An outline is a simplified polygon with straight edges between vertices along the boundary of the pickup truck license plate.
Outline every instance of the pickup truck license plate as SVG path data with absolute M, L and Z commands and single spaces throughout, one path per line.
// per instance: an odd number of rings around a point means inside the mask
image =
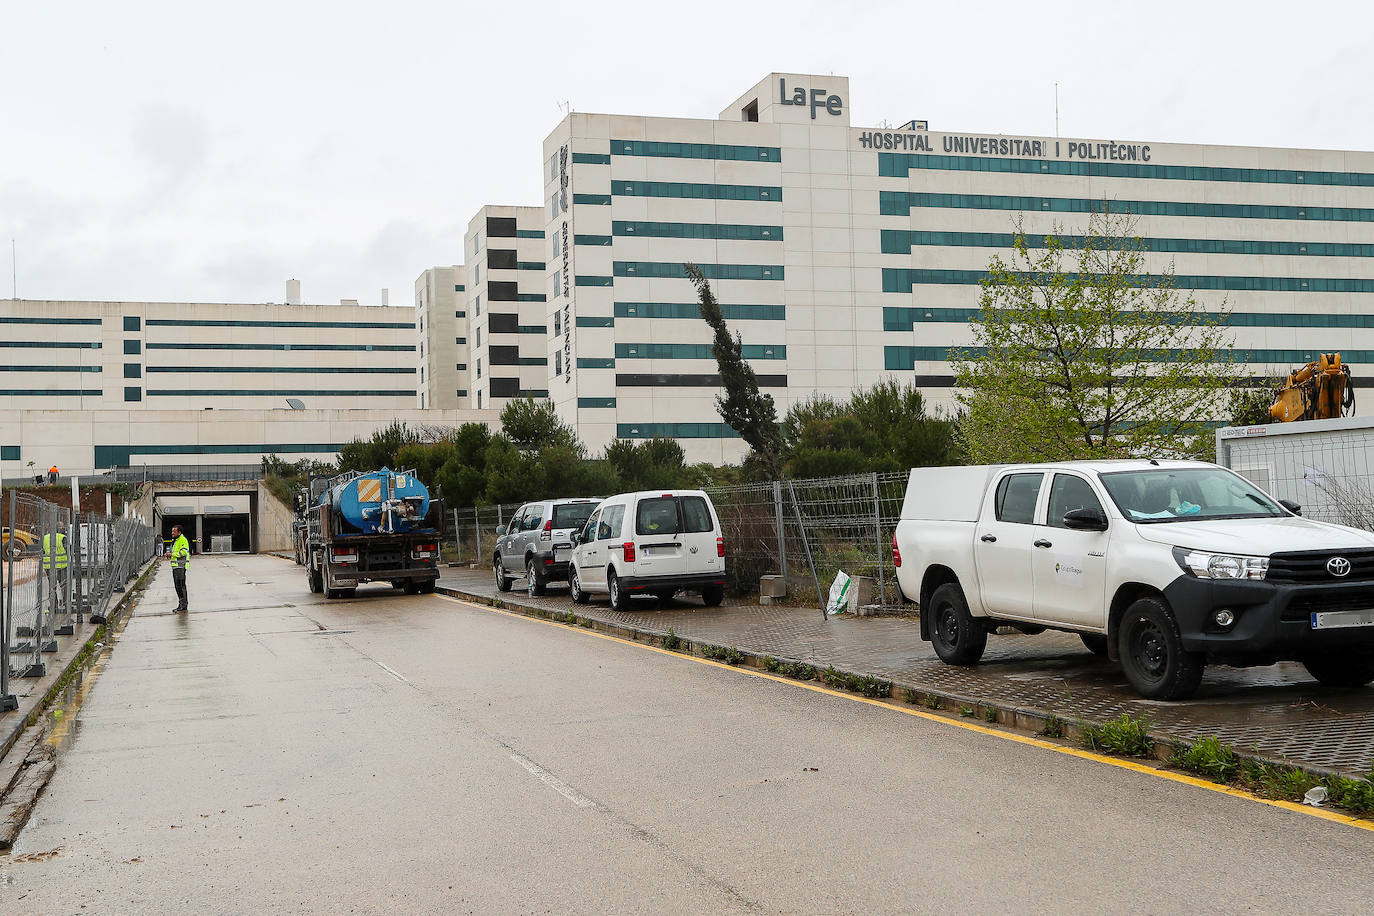
M 1374 626 L 1374 609 L 1317 613 L 1311 613 L 1311 625 L 1313 629 L 1327 629 L 1351 627 Z

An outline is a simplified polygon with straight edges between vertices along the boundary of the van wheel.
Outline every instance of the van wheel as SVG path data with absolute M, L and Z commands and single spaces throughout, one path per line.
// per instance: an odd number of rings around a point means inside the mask
M 724 589 L 719 586 L 708 586 L 702 589 L 701 595 L 704 605 L 710 607 L 721 606 L 724 596 Z
M 529 597 L 537 597 L 545 594 L 547 581 L 545 575 L 534 557 L 527 559 L 526 570 L 526 588 Z
M 500 556 L 495 557 L 493 564 L 494 572 L 497 587 L 500 592 L 508 592 L 511 588 L 511 580 L 506 576 Z
M 1094 655 L 1100 657 L 1108 657 L 1109 641 L 1107 636 L 1096 634 L 1080 633 L 1080 638 L 1084 646 Z
M 1120 623 L 1118 649 L 1123 670 L 1132 687 L 1143 697 L 1150 699 L 1174 700 L 1187 698 L 1197 691 L 1205 665 L 1205 655 L 1185 650 L 1177 623 L 1167 606 L 1159 598 L 1147 597 L 1137 600 L 1128 608 Z
M 581 587 L 579 578 L 575 568 L 570 567 L 569 572 L 569 582 L 570 596 L 575 604 L 587 604 L 589 596 Z
M 614 570 L 608 570 L 608 587 L 611 606 L 615 611 L 627 611 L 630 606 L 629 597 L 621 585 Z
M 1364 686 L 1374 679 L 1374 653 L 1360 653 L 1349 652 L 1310 657 L 1303 660 L 1304 667 L 1321 685 L 1333 687 L 1352 688 Z
M 938 656 L 948 664 L 964 666 L 973 665 L 979 661 L 986 647 L 987 633 L 980 621 L 975 621 L 969 611 L 965 597 L 960 586 L 955 583 L 946 583 L 935 590 L 930 599 L 930 631 L 932 644 Z

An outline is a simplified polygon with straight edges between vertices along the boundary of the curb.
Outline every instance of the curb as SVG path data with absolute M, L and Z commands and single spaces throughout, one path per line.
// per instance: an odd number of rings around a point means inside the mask
M 838 669 L 741 647 L 724 647 L 679 636 L 680 644 L 672 650 L 681 654 L 710 659 L 701 649 L 733 649 L 741 655 L 739 661 L 726 663 L 786 675 L 788 666 L 810 676 L 792 678 L 802 682 L 815 680 L 828 687 L 898 704 L 905 700 L 907 704 L 938 713 L 953 713 L 988 725 L 1022 730 L 1044 738 L 1051 725 L 1057 725 L 1060 735 L 1047 738 L 1078 746 L 1086 727 L 1101 726 L 1105 722 L 1061 717 L 1051 711 L 1031 706 L 1016 706 L 983 697 L 970 696 Z M 498 599 L 503 610 L 533 618 L 567 622 L 569 612 L 550 611 L 528 605 L 440 584 L 435 593 L 493 607 Z M 577 615 L 578 626 L 634 642 L 664 646 L 668 631 L 610 623 Z M 1300 770 L 1321 778 L 1353 776 L 1349 773 L 1232 748 L 1238 759 Z M 1188 739 L 1152 729 L 1147 734 L 1154 743 L 1153 758 L 1120 758 L 1166 761 L 1174 745 L 1190 743 Z

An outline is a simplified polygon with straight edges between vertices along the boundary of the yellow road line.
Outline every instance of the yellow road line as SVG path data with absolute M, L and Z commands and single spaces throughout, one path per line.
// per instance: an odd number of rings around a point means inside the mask
M 668 650 L 612 635 L 496 608 L 444 595 L 435 595 L 441 599 L 476 609 L 578 633 L 669 656 L 735 672 L 742 675 L 764 679 L 942 724 L 1159 778 L 1374 832 L 1374 821 L 1355 818 L 1338 812 L 1282 800 L 1267 799 L 1250 792 L 1188 775 L 1160 769 L 1145 763 L 1114 757 L 956 719 L 919 709 L 914 709 L 752 669 L 733 666 L 692 655 Z

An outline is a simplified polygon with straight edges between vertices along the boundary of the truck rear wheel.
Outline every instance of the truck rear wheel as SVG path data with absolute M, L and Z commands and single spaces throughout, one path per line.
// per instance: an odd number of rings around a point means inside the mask
M 322 576 L 319 570 L 314 568 L 308 567 L 307 571 L 310 590 L 312 593 L 319 594 L 323 592 L 323 585 Z
M 1200 683 L 1205 665 L 1205 655 L 1185 650 L 1177 623 L 1167 606 L 1158 598 L 1144 597 L 1130 605 L 1120 623 L 1118 649 L 1123 670 L 1132 687 L 1143 697 L 1150 699 L 1171 700 L 1184 699 L 1195 693 Z
M 1325 686 L 1351 688 L 1364 686 L 1374 679 L 1374 653 L 1367 650 L 1363 653 L 1347 652 L 1311 657 L 1303 660 L 1303 665 L 1316 680 Z
M 938 656 L 948 664 L 964 666 L 974 665 L 979 661 L 986 647 L 987 631 L 969 612 L 965 596 L 957 583 L 946 583 L 935 590 L 929 603 L 931 642 Z

